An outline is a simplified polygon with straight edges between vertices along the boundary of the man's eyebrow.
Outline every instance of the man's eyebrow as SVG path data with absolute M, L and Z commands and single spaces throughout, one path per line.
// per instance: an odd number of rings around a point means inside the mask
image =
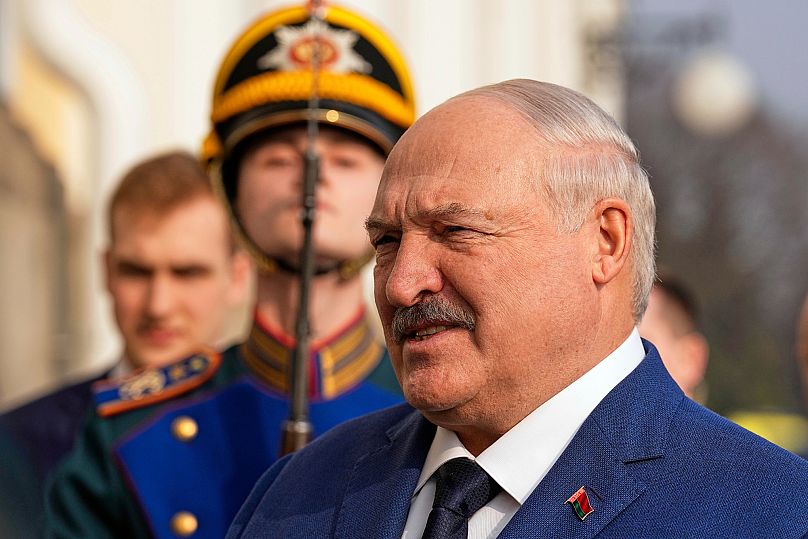
M 478 208 L 469 207 L 457 202 L 453 202 L 434 207 L 421 213 L 422 216 L 428 219 L 439 219 L 453 217 L 463 217 L 486 218 L 486 212 Z
M 419 212 L 415 215 L 415 219 L 434 220 L 438 220 L 455 217 L 467 217 L 490 220 L 488 214 L 479 208 L 469 207 L 457 202 L 452 202 L 444 204 Z M 398 225 L 390 221 L 380 218 L 370 216 L 365 221 L 365 228 L 368 232 L 378 230 L 389 230 L 398 228 Z
M 395 227 L 390 221 L 370 216 L 365 220 L 364 226 L 366 231 L 370 232 L 374 230 L 390 229 Z

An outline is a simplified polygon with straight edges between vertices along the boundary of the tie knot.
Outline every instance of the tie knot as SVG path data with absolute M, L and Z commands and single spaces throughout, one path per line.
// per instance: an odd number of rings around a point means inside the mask
M 433 508 L 441 507 L 462 516 L 467 519 L 485 505 L 501 491 L 501 487 L 476 462 L 466 458 L 456 458 L 446 462 L 438 469 L 435 496 Z

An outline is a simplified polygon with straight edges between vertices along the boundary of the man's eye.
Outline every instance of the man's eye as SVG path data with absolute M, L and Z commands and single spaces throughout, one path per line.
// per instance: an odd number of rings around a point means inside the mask
M 206 275 L 210 272 L 206 268 L 202 267 L 188 267 L 186 268 L 175 268 L 173 271 L 174 275 L 180 278 L 188 279 L 201 277 Z
M 118 265 L 118 274 L 124 277 L 133 278 L 141 278 L 148 277 L 152 274 L 152 270 L 149 268 L 132 264 L 126 263 Z
M 337 166 L 343 168 L 354 168 L 358 166 L 358 160 L 348 157 L 335 157 L 332 162 Z
M 278 168 L 287 167 L 293 166 L 297 161 L 292 157 L 288 157 L 274 156 L 266 159 L 264 163 L 266 167 Z
M 378 238 L 371 241 L 372 246 L 377 249 L 382 246 L 397 242 L 399 240 L 395 237 L 390 235 L 383 235 Z
M 441 237 L 449 235 L 468 233 L 472 231 L 466 227 L 458 225 L 445 225 L 438 227 L 436 227 L 435 232 L 437 235 Z

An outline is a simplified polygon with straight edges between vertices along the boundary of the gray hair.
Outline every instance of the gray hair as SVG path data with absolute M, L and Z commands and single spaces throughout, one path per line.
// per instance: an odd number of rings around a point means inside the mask
M 473 90 L 457 97 L 481 96 L 495 99 L 521 114 L 535 129 L 549 148 L 541 148 L 542 156 L 539 173 L 544 180 L 541 186 L 561 230 L 571 233 L 577 231 L 585 221 L 586 215 L 598 201 L 608 197 L 619 197 L 629 205 L 634 220 L 633 271 L 632 283 L 633 287 L 632 307 L 635 321 L 639 322 L 646 309 L 655 274 L 655 206 L 647 175 L 640 164 L 638 151 L 631 140 L 614 119 L 581 93 L 553 84 L 524 79 L 515 79 Z

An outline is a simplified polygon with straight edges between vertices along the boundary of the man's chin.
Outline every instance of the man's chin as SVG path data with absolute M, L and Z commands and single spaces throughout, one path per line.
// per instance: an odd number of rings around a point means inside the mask
M 450 414 L 460 406 L 465 399 L 457 398 L 447 394 L 439 388 L 407 387 L 405 386 L 403 390 L 405 398 L 410 405 L 419 410 L 426 415 L 431 415 L 440 416 Z
M 191 355 L 194 351 L 189 351 L 187 348 L 178 346 L 179 347 L 172 347 L 167 349 L 153 350 L 148 349 L 139 351 L 135 358 L 129 358 L 134 368 L 160 368 L 170 365 Z
M 314 261 L 315 274 L 320 274 L 338 271 L 343 264 L 347 261 L 360 259 L 362 255 L 355 255 L 347 253 L 329 252 L 325 253 L 315 252 Z M 285 268 L 298 273 L 302 262 L 300 252 L 288 253 L 282 254 L 269 254 L 268 256 L 276 261 L 280 261 Z

